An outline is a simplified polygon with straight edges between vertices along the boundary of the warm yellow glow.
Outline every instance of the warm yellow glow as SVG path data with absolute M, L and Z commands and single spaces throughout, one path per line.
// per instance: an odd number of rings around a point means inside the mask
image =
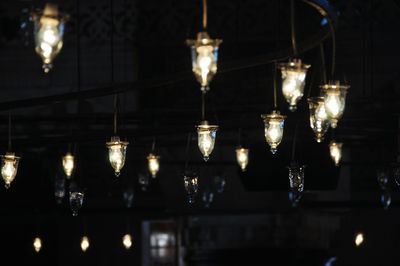
M 208 90 L 208 86 L 214 75 L 216 74 L 217 70 L 218 52 L 219 46 L 222 40 L 216 39 L 211 39 L 207 32 L 199 32 L 196 40 L 187 40 L 187 44 L 191 47 L 192 51 L 192 69 L 198 81 L 201 85 L 202 91 Z
M 207 161 L 214 148 L 215 143 L 216 133 L 218 129 L 218 126 L 214 125 L 209 125 L 207 121 L 202 121 L 202 123 L 201 124 L 197 126 L 198 138 L 198 146 L 202 154 L 205 161 Z
M 286 100 L 289 104 L 289 109 L 294 112 L 297 108 L 297 103 L 302 97 L 304 93 L 305 80 L 306 76 L 307 70 L 311 65 L 302 64 L 301 60 L 295 59 L 287 63 L 283 63 L 279 65 L 282 75 L 282 92 Z
M 242 171 L 245 171 L 248 163 L 249 161 L 249 149 L 244 148 L 240 147 L 236 149 L 236 158 L 239 165 Z
M 336 128 L 338 121 L 342 116 L 344 112 L 347 89 L 350 87 L 347 85 L 342 85 L 337 81 L 321 86 L 323 91 L 325 108 L 326 112 L 330 119 L 332 128 Z
M 38 251 L 39 253 L 42 247 L 42 241 L 39 237 L 35 237 L 33 243 L 33 247 L 36 253 L 37 252 L 38 254 Z
M 70 153 L 68 152 L 64 157 L 63 155 L 62 162 L 64 173 L 65 173 L 67 177 L 71 177 L 74 167 L 74 156 Z
M 153 178 L 155 178 L 158 172 L 160 167 L 159 160 L 159 156 L 157 156 L 153 154 L 150 153 L 148 157 L 147 156 L 148 162 L 148 167 L 149 171 L 151 174 Z
M 129 234 L 125 234 L 123 237 L 122 241 L 124 246 L 127 250 L 131 248 L 132 244 L 132 236 Z
M 357 233 L 355 237 L 355 243 L 357 247 L 361 245 L 364 241 L 364 237 L 363 233 Z
M 329 146 L 330 151 L 330 155 L 336 166 L 338 166 L 340 162 L 342 154 L 342 143 L 338 143 L 334 141 L 332 141 Z
M 120 140 L 118 136 L 115 136 L 111 138 L 110 142 L 107 142 L 106 145 L 109 150 L 109 161 L 115 172 L 115 175 L 118 176 L 120 175 L 120 172 L 123 167 L 125 163 L 125 161 L 127 146 L 130 142 L 122 141 Z
M 315 135 L 317 142 L 321 142 L 323 139 L 325 134 L 329 128 L 330 124 L 330 121 L 325 109 L 324 98 L 322 97 L 314 97 L 308 99 L 310 114 L 310 125 L 315 134 Z
M 87 250 L 90 246 L 89 238 L 87 236 L 83 236 L 81 240 L 80 247 L 81 245 L 81 250 L 84 252 L 88 251 Z
M 281 141 L 283 136 L 284 124 L 285 116 L 281 115 L 278 111 L 274 111 L 270 114 L 266 115 L 262 115 L 263 121 L 264 119 L 265 129 L 265 136 L 267 143 L 270 145 L 271 151 L 274 155 L 275 154 L 277 150 L 277 146 L 279 145 Z
M 17 173 L 20 157 L 15 156 L 15 154 L 10 152 L 7 152 L 6 154 L 2 156 L 2 163 L 1 174 L 3 179 L 5 183 L 5 187 L 8 188 L 10 187 L 11 183 L 15 178 Z
M 57 6 L 53 4 L 47 4 L 44 9 L 43 13 L 34 15 L 35 40 L 35 49 L 43 61 L 43 68 L 46 73 L 49 72 L 52 67 L 52 61 L 60 51 L 63 45 L 64 24 L 65 24 L 66 17 L 64 17 L 59 14 Z

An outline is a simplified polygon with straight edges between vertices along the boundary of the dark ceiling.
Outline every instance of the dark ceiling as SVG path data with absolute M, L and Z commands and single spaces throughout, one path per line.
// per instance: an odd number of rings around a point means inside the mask
M 331 257 L 337 257 L 337 265 L 394 265 L 394 250 L 400 245 L 396 239 L 399 201 L 398 186 L 391 179 L 391 207 L 386 213 L 382 209 L 376 171 L 383 168 L 393 172 L 398 153 L 400 87 L 397 81 L 399 75 L 400 41 L 398 35 L 400 7 L 396 1 L 384 0 L 354 1 L 322 1 L 335 12 L 336 56 L 332 54 L 332 40 L 320 14 L 304 1 L 296 1 L 296 30 L 302 59 L 311 65 L 303 98 L 296 112 L 290 113 L 279 89 L 278 107 L 287 117 L 283 140 L 276 155 L 271 154 L 265 141 L 260 114 L 272 111 L 274 59 L 286 60 L 291 54 L 290 25 L 290 1 L 234 0 L 208 1 L 210 37 L 224 39 L 220 49 L 219 70 L 206 97 L 207 118 L 220 126 L 214 151 L 209 162 L 204 163 L 198 150 L 195 126 L 200 120 L 201 95 L 199 86 L 191 72 L 190 52 L 184 40 L 195 37 L 201 26 L 201 1 L 112 0 L 56 1 L 62 11 L 71 15 L 66 27 L 64 46 L 54 62 L 54 68 L 48 75 L 42 72 L 40 59 L 35 52 L 28 13 L 34 8 L 43 7 L 44 1 L 7 1 L 0 2 L 0 65 L 1 81 L 0 152 L 6 152 L 8 116 L 11 112 L 13 150 L 22 157 L 17 177 L 9 190 L 0 189 L 0 231 L 9 244 L 2 243 L 12 258 L 18 254 L 19 263 L 63 265 L 121 265 L 130 262 L 145 265 L 179 265 L 175 264 L 152 264 L 146 261 L 144 221 L 155 220 L 172 221 L 185 249 L 184 257 L 188 265 L 265 265 L 269 259 L 277 265 L 322 265 Z M 345 112 L 334 135 L 345 146 L 341 167 L 335 167 L 329 156 L 328 145 L 333 133 L 329 131 L 323 144 L 316 143 L 310 126 L 306 95 L 317 96 L 324 68 L 321 63 L 318 38 L 323 42 L 326 70 L 330 74 L 333 57 L 336 62 L 334 79 L 347 80 L 350 85 Z M 78 159 L 74 181 L 86 191 L 80 217 L 71 217 L 67 198 L 57 205 L 54 195 L 54 183 L 62 177 L 61 156 L 72 146 Z M 126 164 L 120 177 L 116 178 L 108 161 L 105 143 L 112 136 L 114 93 L 119 96 L 119 135 L 130 141 Z M 299 124 L 295 159 L 306 165 L 304 196 L 298 208 L 292 208 L 288 196 L 289 186 L 287 168 L 290 162 L 295 126 Z M 200 192 L 194 205 L 188 204 L 183 185 L 183 171 L 187 161 L 199 174 Z M 146 157 L 150 151 L 153 139 L 161 159 L 161 172 L 144 191 L 137 179 L 148 177 Z M 125 224 L 128 219 L 138 243 L 131 255 L 108 243 L 118 241 Z M 236 162 L 234 150 L 238 143 L 239 128 L 242 143 L 250 148 L 249 170 L 242 174 Z M 102 243 L 85 256 L 80 255 L 78 243 L 82 230 L 92 232 L 94 242 Z M 31 249 L 31 238 L 38 230 L 50 245 L 38 258 Z M 357 229 L 369 232 L 371 236 L 361 251 L 354 248 L 353 237 Z M 122 193 L 132 188 L 134 192 L 132 208 L 126 208 Z M 222 176 L 226 181 L 225 192 L 215 192 L 215 176 Z M 202 195 L 213 190 L 214 200 L 209 208 L 204 207 Z M 191 136 L 189 154 L 186 145 L 189 132 Z

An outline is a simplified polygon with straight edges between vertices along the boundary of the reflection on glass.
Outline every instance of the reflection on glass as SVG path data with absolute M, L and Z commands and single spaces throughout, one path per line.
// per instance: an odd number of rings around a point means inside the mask
M 196 197 L 198 192 L 198 177 L 196 173 L 186 172 L 184 175 L 184 185 L 186 193 L 188 197 L 188 201 L 190 204 L 194 203 Z
M 77 216 L 78 215 L 78 211 L 81 209 L 83 202 L 84 197 L 84 193 L 81 191 L 70 191 L 70 206 L 73 216 Z

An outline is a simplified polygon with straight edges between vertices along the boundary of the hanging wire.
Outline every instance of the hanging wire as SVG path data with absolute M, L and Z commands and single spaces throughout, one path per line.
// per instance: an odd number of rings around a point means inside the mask
M 308 92 L 307 94 L 307 98 L 310 98 L 311 96 L 312 89 L 314 85 L 314 82 L 317 71 L 316 72 L 313 68 L 311 71 L 311 78 L 308 86 L 309 86 Z M 316 65 L 318 60 L 318 57 L 314 59 L 314 64 L 312 65 Z
M 203 92 L 202 93 L 202 102 L 201 111 L 202 121 L 206 120 L 205 119 L 205 94 L 207 93 Z
M 188 169 L 189 159 L 190 156 L 189 155 L 190 148 L 191 136 L 191 132 L 189 132 L 187 138 L 186 148 L 185 155 L 185 168 L 184 170 L 186 171 Z
M 78 123 L 78 129 L 80 128 L 81 120 L 81 50 L 80 29 L 80 5 L 79 0 L 76 0 L 76 17 L 77 15 L 76 22 L 76 32 L 77 52 L 77 59 L 76 57 L 77 63 L 77 93 L 78 91 L 77 98 L 77 103 Z M 76 143 L 74 146 L 74 156 L 76 153 Z M 69 146 L 69 151 L 71 151 L 72 146 L 71 142 Z
M 155 150 L 156 140 L 155 136 L 153 136 L 152 146 L 151 150 L 153 154 Z
M 113 0 L 110 0 L 110 7 L 111 27 L 110 42 L 110 46 L 111 54 L 110 52 L 111 70 L 111 86 L 114 87 L 114 30 L 114 9 Z M 116 89 L 114 88 L 114 104 L 113 129 L 114 135 L 117 135 L 117 125 L 118 105 L 118 94 L 116 93 Z
M 274 71 L 273 82 L 274 98 L 274 109 L 277 109 L 277 63 L 275 60 L 274 65 Z
M 334 77 L 335 69 L 336 51 L 336 43 L 335 30 L 333 25 L 331 24 L 333 23 L 328 23 L 330 26 L 331 31 L 332 45 L 332 59 L 331 74 L 331 78 L 333 81 Z
M 238 131 L 238 145 L 240 148 L 241 144 L 241 140 L 242 128 L 239 128 Z
M 291 38 L 293 49 L 293 53 L 296 58 L 298 54 L 296 39 L 295 28 L 295 5 L 294 0 L 291 0 Z
M 327 77 L 325 61 L 325 56 L 323 43 L 321 43 L 320 45 L 320 49 L 321 65 L 322 71 L 323 83 L 326 84 L 327 84 Z
M 295 160 L 296 143 L 297 137 L 298 132 L 299 120 L 297 120 L 296 123 L 294 134 L 292 146 L 292 150 L 291 157 L 292 162 L 296 161 Z
M 11 111 L 9 111 L 8 116 L 8 149 L 10 152 L 12 147 L 11 144 Z
M 203 24 L 203 30 L 206 30 L 207 28 L 207 0 L 203 0 L 203 22 L 202 20 Z

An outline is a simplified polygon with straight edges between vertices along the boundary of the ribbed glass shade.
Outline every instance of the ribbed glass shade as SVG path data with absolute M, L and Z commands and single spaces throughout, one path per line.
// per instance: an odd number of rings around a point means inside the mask
M 336 128 L 339 120 L 342 116 L 344 112 L 345 107 L 347 90 L 351 86 L 345 85 L 341 85 L 339 81 L 335 81 L 321 86 L 322 92 L 324 96 L 324 101 L 326 113 L 327 113 L 331 121 L 332 128 Z
M 277 150 L 277 147 L 280 143 L 283 137 L 284 125 L 284 123 L 286 116 L 281 115 L 278 111 L 274 110 L 271 114 L 266 114 L 261 116 L 264 121 L 265 131 L 265 138 L 270 147 L 271 153 L 275 154 Z
M 218 126 L 216 125 L 209 125 L 207 121 L 202 121 L 200 125 L 197 126 L 198 140 L 198 145 L 199 149 L 203 156 L 204 161 L 208 161 L 209 157 L 212 152 L 214 148 L 217 130 L 218 130 Z
M 5 155 L 1 156 L 2 162 L 1 173 L 4 183 L 5 181 L 5 187 L 8 189 L 10 187 L 11 183 L 15 178 L 18 170 L 18 168 L 20 157 L 15 156 L 15 154 L 11 152 L 7 152 Z
M 125 141 L 121 141 L 119 137 L 117 136 L 113 136 L 110 141 L 106 143 L 106 145 L 109 151 L 109 161 L 115 172 L 115 175 L 118 176 L 120 175 L 120 172 L 123 167 L 125 163 L 126 153 L 129 142 Z
M 324 99 L 323 97 L 313 97 L 308 99 L 309 108 L 310 116 L 310 126 L 313 131 L 315 135 L 315 138 L 317 142 L 322 142 L 325 134 L 329 128 L 330 124 L 330 120 L 327 113 L 326 112 L 325 108 Z

